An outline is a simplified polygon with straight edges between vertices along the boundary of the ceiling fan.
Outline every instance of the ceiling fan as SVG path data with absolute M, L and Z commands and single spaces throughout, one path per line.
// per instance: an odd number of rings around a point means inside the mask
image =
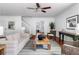
M 38 11 L 40 8 L 41 12 L 46 13 L 45 9 L 46 10 L 47 9 L 51 9 L 51 7 L 50 6 L 46 7 L 41 7 L 39 3 L 36 3 L 36 8 L 28 7 L 26 8 L 28 9 L 32 9 Z

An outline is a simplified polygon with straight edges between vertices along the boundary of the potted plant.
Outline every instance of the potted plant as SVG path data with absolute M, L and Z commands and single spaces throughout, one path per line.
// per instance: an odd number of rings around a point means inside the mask
M 51 22 L 49 25 L 51 30 L 50 31 L 56 30 L 55 29 L 55 27 L 54 22 Z

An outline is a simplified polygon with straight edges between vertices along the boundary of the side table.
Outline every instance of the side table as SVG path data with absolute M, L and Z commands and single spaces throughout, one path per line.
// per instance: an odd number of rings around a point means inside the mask
M 5 44 L 0 44 L 0 55 L 4 55 L 5 53 L 5 48 L 6 48 Z

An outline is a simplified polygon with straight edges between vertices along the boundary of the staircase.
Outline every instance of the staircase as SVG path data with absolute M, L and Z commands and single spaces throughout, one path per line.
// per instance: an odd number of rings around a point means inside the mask
M 30 24 L 23 20 L 22 21 L 22 26 L 26 27 L 25 28 L 25 31 L 30 33 L 31 34 L 33 28 L 32 27 Z

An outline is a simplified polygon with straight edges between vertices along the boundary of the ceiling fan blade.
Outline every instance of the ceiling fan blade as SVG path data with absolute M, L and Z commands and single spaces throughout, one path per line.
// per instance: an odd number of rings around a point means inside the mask
M 43 10 L 42 10 L 41 11 L 45 13 L 47 12 Z
M 35 8 L 27 7 L 27 9 L 37 9 Z
M 45 8 L 40 8 L 43 9 L 50 9 L 52 7 L 43 7 Z
M 37 8 L 40 8 L 40 4 L 38 3 L 36 3 Z

